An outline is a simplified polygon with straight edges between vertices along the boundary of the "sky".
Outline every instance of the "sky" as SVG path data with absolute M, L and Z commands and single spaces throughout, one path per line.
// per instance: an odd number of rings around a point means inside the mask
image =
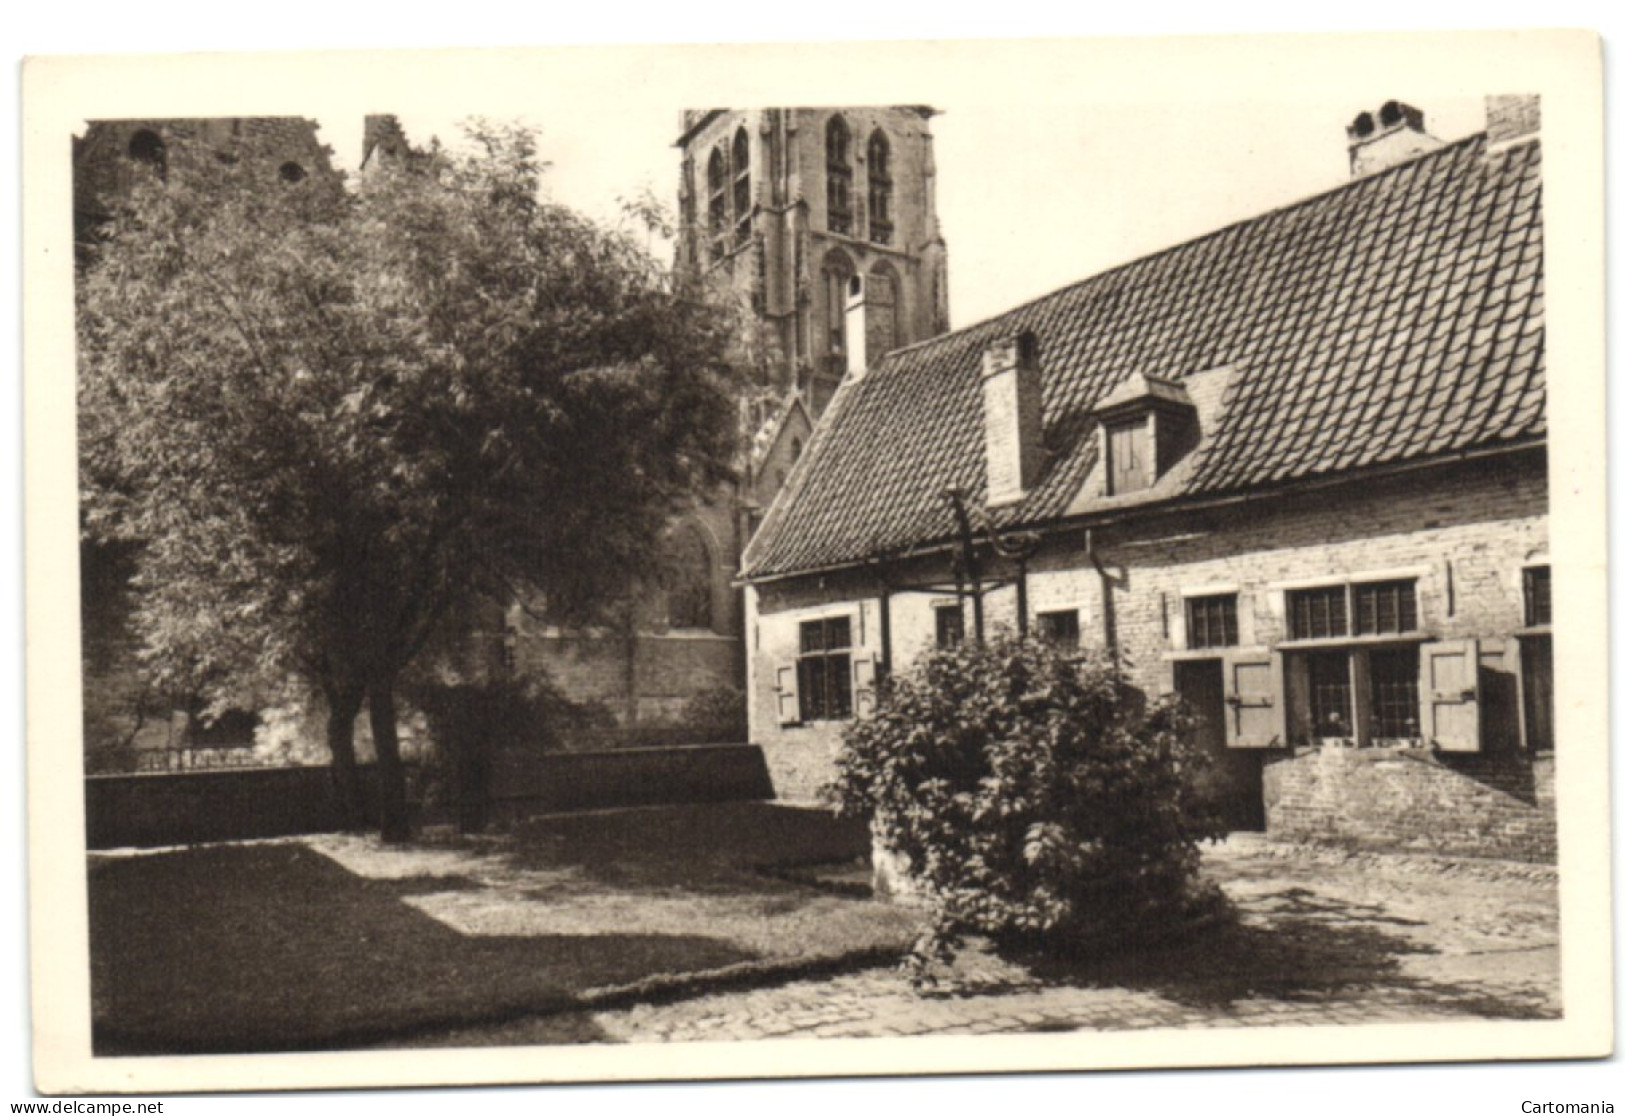
M 939 213 L 949 253 L 950 314 L 958 329 L 1089 275 L 1337 186 L 1348 179 L 1346 127 L 1357 114 L 1395 98 L 1423 109 L 1428 131 L 1447 142 L 1483 129 L 1482 97 L 1422 98 L 1374 82 L 1369 101 L 1180 102 L 1116 107 L 946 103 L 931 124 L 935 139 Z M 541 130 L 541 154 L 552 164 L 545 180 L 553 198 L 610 223 L 619 219 L 618 200 L 648 190 L 675 210 L 679 156 L 675 146 L 680 106 L 643 94 L 586 113 L 542 110 L 512 118 Z M 361 155 L 361 119 L 336 113 L 323 115 L 321 135 L 344 170 L 355 171 Z M 459 115 L 401 112 L 402 124 L 413 143 L 457 137 Z

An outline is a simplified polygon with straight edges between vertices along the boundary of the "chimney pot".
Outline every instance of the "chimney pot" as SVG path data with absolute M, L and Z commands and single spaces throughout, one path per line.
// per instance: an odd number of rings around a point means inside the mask
M 1357 178 L 1383 171 L 1443 145 L 1440 141 L 1425 131 L 1423 112 L 1398 100 L 1389 100 L 1380 107 L 1375 116 L 1367 111 L 1359 113 L 1345 131 L 1348 139 L 1351 175 Z
M 862 277 L 855 275 L 849 279 L 845 307 L 845 345 L 847 357 L 847 375 L 855 380 L 861 378 L 866 371 L 867 359 L 866 287 Z

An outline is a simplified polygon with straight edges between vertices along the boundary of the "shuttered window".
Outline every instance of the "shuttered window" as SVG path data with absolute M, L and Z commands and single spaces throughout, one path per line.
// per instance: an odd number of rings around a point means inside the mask
M 1106 428 L 1110 495 L 1117 495 L 1137 491 L 1148 487 L 1154 476 L 1150 461 L 1149 422 L 1145 417 L 1136 421 L 1111 425 Z
M 797 687 L 799 694 L 801 717 L 805 720 L 833 720 L 850 718 L 852 711 L 851 620 L 843 616 L 803 622 L 800 626 L 800 654 L 797 666 Z

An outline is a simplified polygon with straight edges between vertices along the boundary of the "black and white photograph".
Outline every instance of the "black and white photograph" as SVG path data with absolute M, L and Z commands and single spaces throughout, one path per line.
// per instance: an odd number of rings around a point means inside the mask
M 1600 39 L 1583 31 L 1430 35 L 571 48 L 431 53 L 31 59 L 24 71 L 27 313 L 29 796 L 36 1087 L 47 1094 L 1593 1058 L 1611 1054 Z

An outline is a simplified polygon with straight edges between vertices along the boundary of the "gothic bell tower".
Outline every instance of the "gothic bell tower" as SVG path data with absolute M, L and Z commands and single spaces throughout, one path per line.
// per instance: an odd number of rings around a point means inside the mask
M 882 107 L 727 109 L 688 110 L 681 114 L 678 267 L 732 290 L 747 304 L 757 329 L 753 341 L 767 390 L 786 404 L 799 398 L 816 418 L 843 379 L 891 350 L 947 331 L 946 249 L 937 218 L 930 120 L 936 111 L 923 105 Z

